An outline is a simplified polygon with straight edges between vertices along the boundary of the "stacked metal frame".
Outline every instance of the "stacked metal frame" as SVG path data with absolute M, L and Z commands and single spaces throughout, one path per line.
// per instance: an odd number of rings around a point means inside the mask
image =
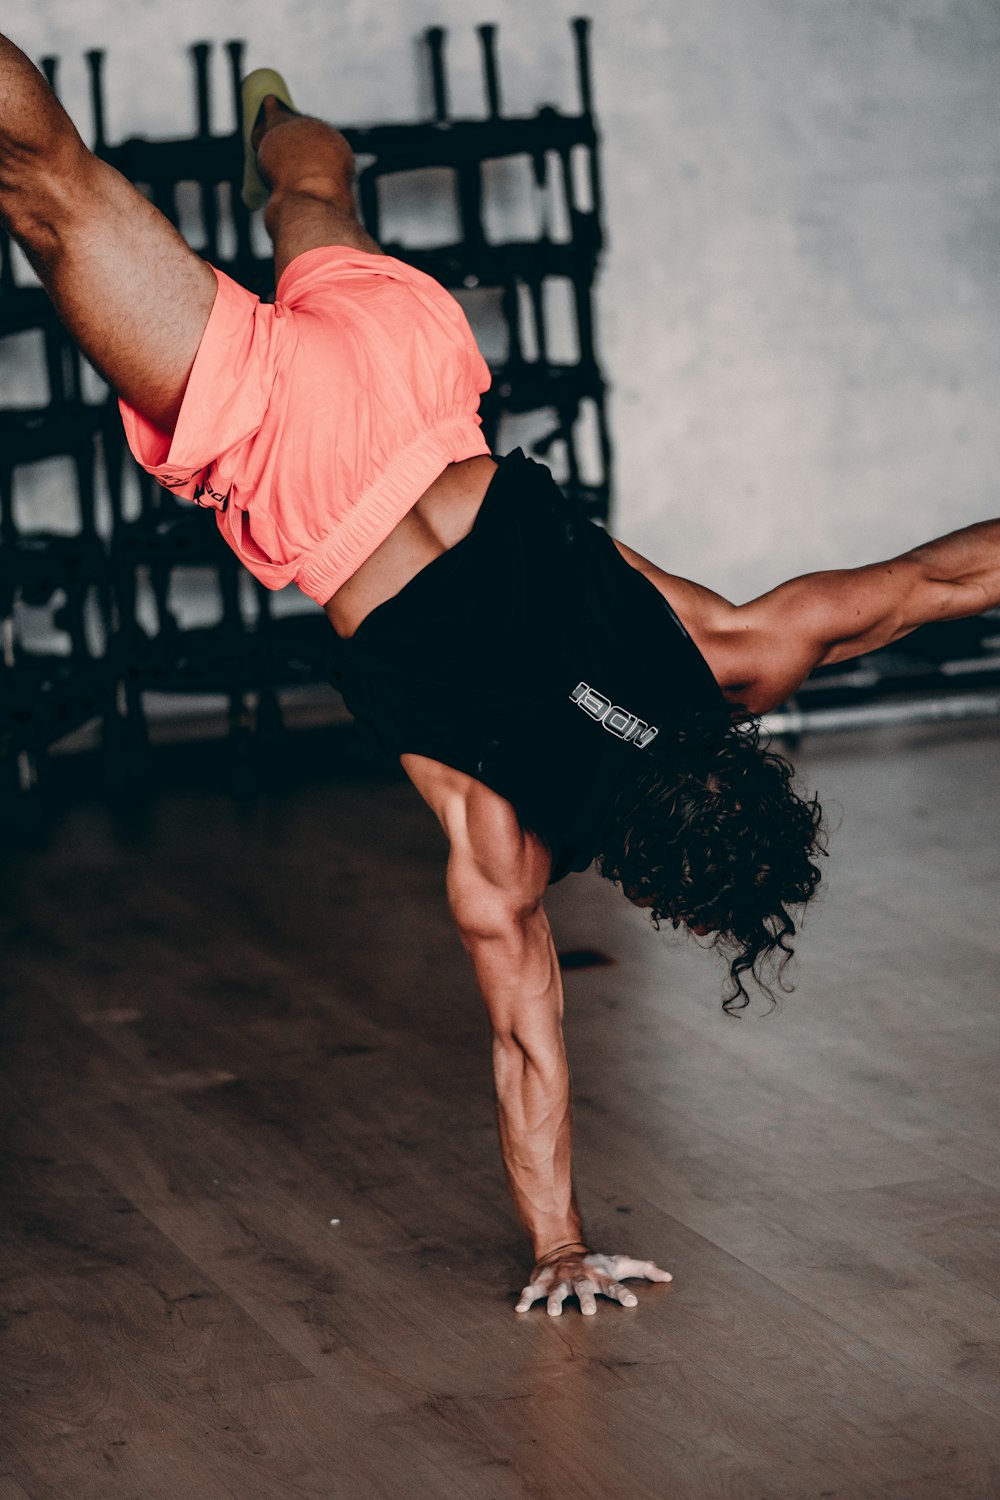
M 315 607 L 292 608 L 246 575 L 218 536 L 211 513 L 178 501 L 137 468 L 127 451 L 115 400 L 90 376 L 40 288 L 19 276 L 11 246 L 0 233 L 0 346 L 31 332 L 43 345 L 47 401 L 0 409 L 0 799 L 11 793 L 24 822 L 48 749 L 86 723 L 102 726 L 109 786 L 140 783 L 147 769 L 146 700 L 149 693 L 222 697 L 228 702 L 233 790 L 252 790 L 258 758 L 281 738 L 280 690 L 325 681 L 329 626 Z M 580 101 L 572 112 L 547 105 L 526 116 L 503 114 L 496 27 L 480 26 L 483 114 L 458 118 L 450 111 L 445 31 L 435 27 L 424 34 L 432 104 L 428 120 L 343 129 L 359 160 L 358 198 L 365 227 L 388 250 L 437 278 L 464 302 L 476 327 L 476 304 L 484 301 L 500 334 L 486 351 L 494 378 L 480 413 L 490 445 L 503 452 L 513 438 L 550 463 L 557 477 L 599 523 L 609 516 L 612 465 L 603 374 L 594 344 L 594 283 L 603 242 L 599 140 L 592 100 L 589 22 L 571 22 Z M 273 267 L 237 194 L 242 168 L 240 90 L 245 47 L 235 40 L 224 44 L 236 129 L 212 130 L 210 43 L 192 46 L 195 130 L 181 139 L 107 141 L 103 52 L 88 52 L 95 152 L 139 186 L 206 258 L 267 300 L 273 296 Z M 926 627 L 884 652 L 815 673 L 792 701 L 765 721 L 771 732 L 790 738 L 815 730 L 995 715 L 1000 711 L 1000 618 L 996 613 L 946 626 Z M 33 526 L 17 496 L 26 469 L 57 458 L 68 468 L 75 522 L 69 533 Z M 436 236 L 394 231 L 386 203 L 398 185 L 430 178 L 451 202 L 450 228 Z M 490 232 L 498 167 L 506 189 L 500 215 L 533 227 L 508 239 Z M 24 622 L 40 613 L 47 622 L 41 647 Z M 532 213 L 517 212 L 516 194 L 530 197 Z M 201 600 L 195 619 L 177 601 Z M 56 60 L 42 64 L 55 87 Z M 97 499 L 106 492 L 109 504 L 103 521 Z M 417 185 L 418 220 L 425 201 Z
M 32 322 L 52 342 L 53 396 L 47 411 L 0 414 L 0 482 L 5 497 L 0 609 L 5 646 L 3 690 L 6 752 L 23 788 L 33 783 L 46 748 L 89 717 L 102 720 L 111 784 L 119 787 L 141 777 L 146 764 L 146 699 L 149 693 L 222 695 L 228 699 L 234 787 L 250 789 L 254 745 L 272 745 L 280 733 L 279 690 L 325 679 L 329 627 L 320 613 L 287 608 L 241 571 L 205 512 L 177 500 L 139 470 L 127 452 L 113 399 L 88 406 L 56 390 L 55 376 L 71 347 L 38 287 L 15 287 L 9 246 L 4 247 L 0 333 Z M 596 519 L 607 518 L 611 459 L 605 412 L 605 386 L 594 344 L 593 287 L 602 241 L 598 139 L 592 104 L 588 22 L 578 18 L 571 24 L 580 100 L 574 113 L 547 105 L 527 117 L 502 114 L 495 26 L 479 27 L 485 108 L 480 118 L 454 118 L 449 111 L 444 30 L 435 27 L 425 34 L 433 109 L 428 121 L 343 129 L 361 163 L 358 187 L 361 212 L 370 234 L 382 238 L 386 185 L 414 174 L 448 174 L 458 230 L 433 244 L 383 241 L 386 249 L 427 271 L 463 299 L 487 292 L 505 332 L 481 415 L 492 446 L 502 441 L 505 418 L 538 414 L 529 447 L 546 458 Z M 192 135 L 168 140 L 107 141 L 104 53 L 87 53 L 93 116 L 93 150 L 139 187 L 206 258 L 264 298 L 273 296 L 273 263 L 255 248 L 253 225 L 237 194 L 242 165 L 239 83 L 245 66 L 242 42 L 224 45 L 237 128 L 220 134 L 212 129 L 210 44 L 191 47 L 196 117 Z M 15 530 L 7 476 L 16 466 L 52 449 L 75 457 L 81 516 L 72 573 L 65 543 Z M 73 651 L 62 671 L 58 714 L 43 713 L 30 658 L 18 645 L 17 612 L 27 598 L 41 598 L 42 576 L 72 633 Z M 528 164 L 535 193 L 552 211 L 540 213 L 536 235 L 498 244 L 486 234 L 487 166 L 519 158 Z M 100 616 L 110 631 L 106 652 L 84 658 L 80 591 L 93 586 L 99 580 Z M 553 354 L 549 289 L 562 282 L 576 357 Z M 106 537 L 93 524 L 94 463 L 102 455 L 112 520 Z M 177 598 L 213 594 L 214 619 L 185 619 Z
M 85 397 L 82 360 L 40 287 L 18 272 L 11 243 L 0 233 L 0 343 L 16 368 L 35 362 L 41 369 L 46 398 L 0 408 L 0 793 L 17 808 L 21 823 L 37 823 L 39 770 L 49 747 L 77 728 L 107 716 L 111 699 L 111 672 L 107 646 L 112 622 L 111 580 L 106 540 L 99 530 L 96 506 L 99 435 L 107 422 L 107 402 L 101 395 Z M 69 474 L 70 526 L 42 528 L 34 524 L 23 496 L 32 468 L 55 461 Z M 57 62 L 50 57 L 42 63 L 50 85 L 56 86 Z

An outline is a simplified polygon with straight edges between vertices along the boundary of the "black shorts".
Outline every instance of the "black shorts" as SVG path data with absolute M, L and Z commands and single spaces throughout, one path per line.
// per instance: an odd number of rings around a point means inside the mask
M 553 852 L 552 880 L 592 862 L 624 778 L 656 734 L 666 732 L 682 707 L 721 707 L 721 695 L 703 660 L 659 590 L 625 561 L 608 535 L 559 489 L 548 470 L 516 450 L 500 461 L 469 534 L 415 575 L 399 593 L 372 610 L 349 640 L 334 639 L 331 678 L 367 736 L 394 762 L 406 751 L 428 756 L 480 780 L 513 803 L 524 826 L 540 834 Z

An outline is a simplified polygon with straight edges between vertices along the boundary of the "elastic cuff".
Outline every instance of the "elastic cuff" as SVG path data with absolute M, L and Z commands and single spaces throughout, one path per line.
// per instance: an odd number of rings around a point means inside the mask
M 323 605 L 356 572 L 449 464 L 489 453 L 489 448 L 475 418 L 464 415 L 446 421 L 424 432 L 402 450 L 376 480 L 361 492 L 351 510 L 321 543 L 302 559 L 295 581 L 303 592 Z

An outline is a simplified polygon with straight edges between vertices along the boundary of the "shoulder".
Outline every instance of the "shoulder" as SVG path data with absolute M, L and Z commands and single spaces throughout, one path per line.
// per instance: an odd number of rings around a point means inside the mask
M 652 583 L 667 601 L 700 652 L 724 695 L 736 702 L 743 702 L 739 692 L 746 690 L 752 674 L 751 657 L 757 654 L 741 610 L 716 592 L 681 576 L 668 573 L 616 539 L 614 544 L 625 560 Z
M 615 543 L 624 558 L 654 584 L 683 623 L 727 700 L 757 716 L 785 701 L 817 662 L 816 642 L 823 630 L 823 599 L 809 590 L 777 590 L 747 604 L 735 605 L 711 589 L 677 575 L 670 575 L 620 542 Z

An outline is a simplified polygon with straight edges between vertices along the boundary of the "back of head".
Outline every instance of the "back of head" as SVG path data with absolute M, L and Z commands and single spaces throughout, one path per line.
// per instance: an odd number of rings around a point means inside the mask
M 628 898 L 650 909 L 653 922 L 715 932 L 715 943 L 728 957 L 731 989 L 724 1001 L 726 1010 L 742 1009 L 749 1001 L 743 978 L 748 974 L 774 999 L 764 973 L 769 961 L 779 955 L 778 976 L 793 951 L 789 941 L 797 927 L 789 909 L 810 901 L 821 878 L 815 857 L 824 852 L 821 808 L 816 800 L 801 797 L 793 787 L 789 761 L 761 746 L 756 723 L 720 725 L 717 717 L 695 716 L 674 734 L 660 736 L 637 762 L 635 772 L 621 790 L 597 860 L 599 873 L 621 885 Z

